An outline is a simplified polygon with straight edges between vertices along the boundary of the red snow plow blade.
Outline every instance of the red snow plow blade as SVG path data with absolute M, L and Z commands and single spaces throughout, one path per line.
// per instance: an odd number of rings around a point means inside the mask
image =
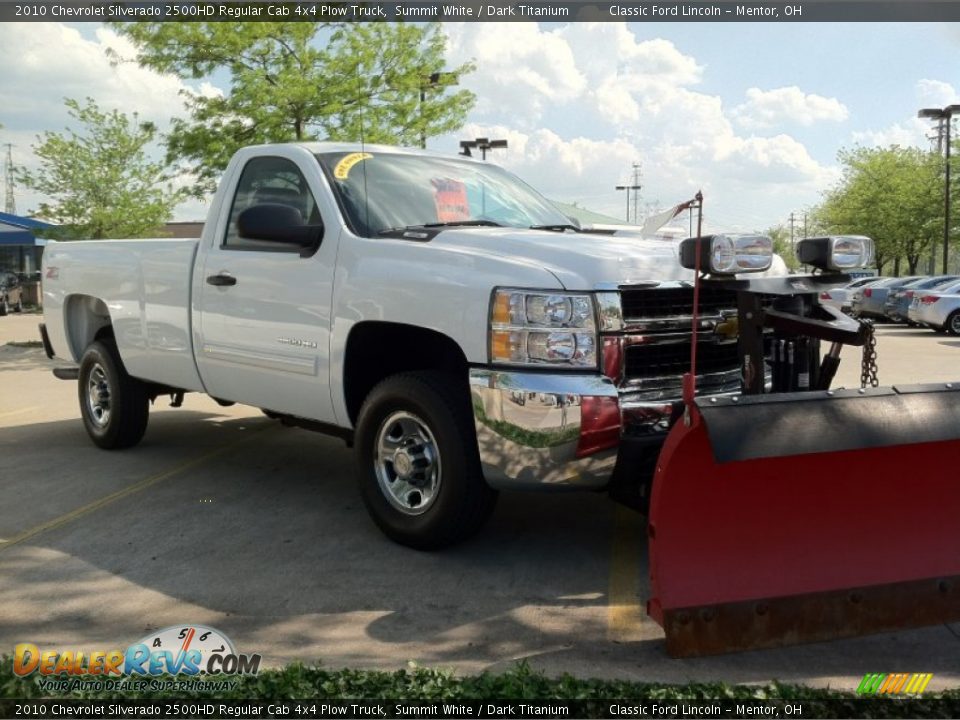
M 944 385 L 699 399 L 689 408 L 690 424 L 677 420 L 659 456 L 649 515 L 649 543 L 652 595 L 647 611 L 665 630 L 669 655 L 694 656 L 815 641 L 960 620 L 960 382 L 954 389 Z

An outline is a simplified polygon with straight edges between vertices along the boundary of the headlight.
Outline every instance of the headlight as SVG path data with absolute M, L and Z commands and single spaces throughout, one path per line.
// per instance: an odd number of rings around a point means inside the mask
M 799 262 L 824 270 L 835 270 L 839 271 L 868 266 L 874 262 L 874 243 L 870 238 L 863 236 L 832 236 L 817 238 L 806 238 L 798 241 L 796 253 Z
M 493 294 L 490 317 L 490 363 L 511 364 L 550 364 L 580 367 L 598 367 L 594 301 L 591 295 L 580 293 L 535 292 L 509 289 L 497 289 Z
M 767 270 L 771 266 L 773 254 L 773 243 L 769 237 L 760 235 L 734 234 L 722 234 L 701 237 L 701 269 L 710 273 L 728 275 L 746 272 L 755 272 Z M 696 269 L 696 256 L 697 238 L 688 238 L 680 243 L 680 262 L 686 269 Z

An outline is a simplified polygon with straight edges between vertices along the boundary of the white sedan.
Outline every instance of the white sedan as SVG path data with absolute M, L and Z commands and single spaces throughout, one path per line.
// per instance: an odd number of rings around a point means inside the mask
M 960 281 L 946 287 L 928 291 L 919 291 L 915 293 L 907 314 L 911 321 L 925 325 L 939 331 L 946 331 L 953 335 L 960 335 Z
M 866 285 L 886 279 L 886 278 L 874 276 L 869 276 L 856 279 L 844 286 L 824 291 L 820 293 L 820 303 L 823 305 L 830 305 L 844 312 L 849 311 L 852 303 L 853 291 Z

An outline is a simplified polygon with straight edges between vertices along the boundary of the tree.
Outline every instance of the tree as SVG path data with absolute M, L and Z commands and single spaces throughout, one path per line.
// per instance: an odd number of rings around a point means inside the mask
M 792 244 L 790 238 L 790 232 L 786 227 L 781 224 L 767 229 L 763 234 L 768 236 L 773 240 L 774 252 L 782 257 L 788 268 L 792 271 L 798 270 L 800 266 L 796 256 L 795 249 Z
M 455 130 L 462 125 L 476 98 L 469 90 L 450 90 L 473 66 L 468 63 L 444 72 L 445 37 L 438 24 L 368 23 L 328 24 L 310 22 L 192 23 L 135 23 L 116 23 L 115 28 L 138 48 L 137 60 L 142 66 L 196 80 L 226 72 L 230 85 L 224 96 L 185 93 L 190 119 L 175 119 L 168 141 L 168 160 L 186 160 L 199 180 L 197 192 L 207 192 L 237 149 L 248 144 L 323 139 L 416 145 L 424 138 Z
M 892 146 L 888 148 L 856 148 L 839 152 L 839 159 L 843 167 L 843 175 L 838 185 L 826 193 L 823 202 L 815 211 L 815 219 L 831 233 L 868 235 L 875 241 L 877 269 L 882 273 L 884 265 L 904 259 L 908 264 L 910 274 L 914 274 L 921 257 L 943 232 L 941 161 L 936 154 L 917 149 Z
M 184 189 L 173 189 L 167 163 L 149 160 L 146 149 L 157 138 L 154 124 L 140 122 L 136 113 L 130 117 L 115 110 L 110 112 L 101 111 L 90 97 L 83 105 L 72 99 L 64 100 L 70 116 L 83 125 L 83 131 L 78 133 L 68 128 L 66 134 L 46 132 L 31 149 L 41 162 L 38 170 L 17 169 L 18 182 L 53 200 L 41 203 L 35 213 L 65 226 L 60 236 L 91 239 L 154 236 L 170 218 L 175 207 L 187 194 Z

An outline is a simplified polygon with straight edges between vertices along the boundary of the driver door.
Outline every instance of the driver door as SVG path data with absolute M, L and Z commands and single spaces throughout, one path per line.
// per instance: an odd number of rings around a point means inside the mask
M 323 221 L 315 198 L 321 190 L 306 179 L 316 173 L 305 173 L 294 158 L 265 156 L 250 159 L 242 169 L 223 236 L 214 240 L 199 268 L 199 330 L 198 367 L 207 392 L 215 398 L 325 422 L 334 422 L 329 385 L 329 347 L 331 299 L 337 236 L 329 229 L 315 252 L 304 258 L 299 247 L 239 237 L 236 218 L 247 208 L 262 203 L 287 204 L 297 209 L 308 225 Z M 337 228 L 332 217 L 324 226 Z

